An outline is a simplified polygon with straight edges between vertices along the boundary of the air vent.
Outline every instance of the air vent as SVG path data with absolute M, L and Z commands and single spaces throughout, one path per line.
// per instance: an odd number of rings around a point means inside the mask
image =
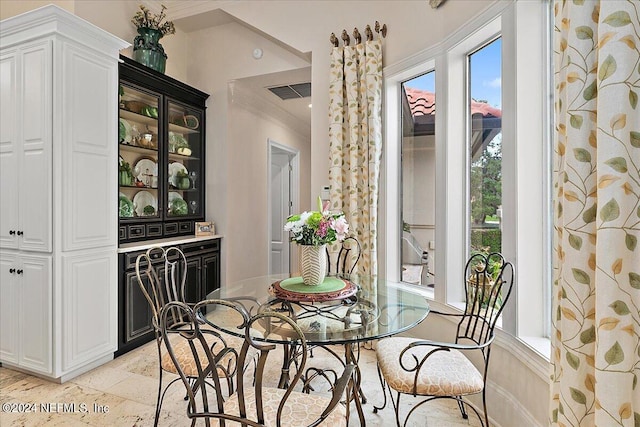
M 273 87 L 267 88 L 272 92 L 283 100 L 310 97 L 311 95 L 311 82 L 307 83 L 304 83 L 289 85 Z

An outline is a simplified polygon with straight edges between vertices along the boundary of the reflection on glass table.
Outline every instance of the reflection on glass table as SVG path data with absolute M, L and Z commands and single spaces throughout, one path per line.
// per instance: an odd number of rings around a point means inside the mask
M 366 403 L 366 397 L 360 387 L 361 374 L 357 364 L 360 343 L 390 336 L 409 330 L 424 320 L 429 312 L 429 305 L 425 297 L 405 285 L 378 278 L 355 276 L 327 279 L 344 283 L 341 289 L 339 285 L 328 292 L 314 292 L 312 285 L 307 293 L 294 291 L 290 276 L 277 275 L 253 278 L 230 284 L 207 295 L 207 299 L 222 299 L 234 301 L 241 305 L 249 315 L 270 311 L 281 313 L 293 320 L 302 331 L 309 345 L 328 352 L 344 365 L 351 363 L 356 365 L 346 402 L 354 401 L 361 425 L 365 425 L 362 404 Z M 295 369 L 286 360 L 292 360 L 299 344 L 291 339 L 295 336 L 288 323 L 272 323 L 260 325 L 265 329 L 260 334 L 265 341 L 288 344 L 289 353 L 284 355 L 280 385 L 285 386 L 289 379 L 289 372 Z M 202 310 L 203 319 L 220 330 L 240 337 L 244 337 L 244 330 L 238 328 L 243 322 L 233 310 L 217 306 L 215 310 Z M 325 376 L 326 371 L 310 370 L 305 373 L 305 379 L 314 374 L 330 379 L 331 375 Z M 338 344 L 344 346 L 344 355 L 340 355 L 331 346 Z M 285 292 L 278 288 L 281 284 L 288 284 Z M 354 293 L 348 288 L 353 287 Z

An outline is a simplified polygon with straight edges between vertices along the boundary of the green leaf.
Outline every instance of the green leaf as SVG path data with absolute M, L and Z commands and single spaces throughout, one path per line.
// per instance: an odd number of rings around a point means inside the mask
M 627 233 L 625 237 L 625 242 L 626 246 L 630 251 L 634 251 L 637 245 L 637 240 L 636 236 Z
M 637 376 L 634 372 L 633 378 L 634 376 L 632 384 L 632 390 L 636 390 L 635 389 L 637 385 Z
M 632 90 L 630 90 L 628 95 L 630 104 L 633 109 L 635 110 L 637 106 L 638 100 L 638 95 Z
M 564 410 L 563 406 L 561 402 L 559 402 L 559 407 L 558 409 L 559 413 L 564 415 Z
M 615 60 L 612 55 L 609 54 L 607 57 L 599 67 L 598 77 L 601 82 L 611 76 L 617 70 L 617 65 Z
M 616 301 L 609 305 L 614 311 L 616 314 L 621 315 L 625 315 L 630 314 L 630 311 L 626 303 L 620 300 L 616 300 Z
M 595 221 L 597 216 L 597 208 L 596 204 L 594 204 L 583 212 L 582 218 L 586 225 L 587 224 L 588 224 Z
M 552 412 L 552 422 L 557 423 L 558 419 L 558 409 L 554 409 Z
M 587 162 L 587 163 L 591 161 L 591 155 L 589 151 L 585 149 L 579 148 L 577 148 L 573 150 L 574 152 L 574 156 L 578 161 L 583 162 Z
M 616 157 L 603 162 L 618 172 L 622 173 L 626 173 L 628 170 L 626 159 L 622 157 Z
M 572 399 L 576 402 L 580 404 L 586 404 L 586 397 L 584 393 L 576 388 L 570 387 L 570 392 Z
M 566 352 L 566 358 L 569 365 L 570 366 L 575 370 L 579 369 L 580 364 L 580 360 L 577 356 L 570 352 Z
M 592 326 L 591 327 L 584 331 L 580 334 L 580 341 L 584 344 L 588 344 L 594 342 L 595 342 L 596 337 L 596 333 L 595 328 L 596 327 Z
M 570 124 L 573 128 L 578 129 L 580 129 L 582 125 L 583 121 L 583 119 L 581 116 L 577 115 L 571 115 L 570 120 Z
M 613 198 L 604 205 L 600 212 L 600 217 L 603 222 L 609 222 L 614 220 L 618 218 L 620 214 L 619 206 L 616 200 Z
M 597 87 L 597 83 L 595 79 L 591 84 L 584 89 L 583 94 L 583 98 L 587 101 L 591 100 L 597 97 L 598 88 Z
M 558 218 L 562 216 L 563 211 L 563 207 L 562 203 L 558 202 L 558 210 L 557 214 Z M 639 211 L 639 215 L 638 215 L 640 218 L 640 208 Z
M 579 236 L 571 234 L 569 234 L 569 244 L 575 249 L 579 251 L 581 249 L 582 243 L 582 238 Z
M 603 22 L 612 26 L 616 27 L 620 27 L 625 26 L 631 23 L 631 19 L 629 14 L 625 11 L 616 11 L 605 18 Z
M 584 271 L 580 269 L 574 268 L 572 268 L 572 272 L 575 279 L 578 283 L 580 283 L 588 285 L 590 284 L 590 278 L 588 274 Z
M 576 5 L 580 5 L 580 6 L 584 4 L 584 0 L 573 0 L 573 3 Z
M 576 28 L 576 35 L 578 39 L 583 39 L 581 40 L 589 39 L 593 40 L 593 31 L 590 27 L 586 26 L 581 26 Z
M 629 275 L 629 280 L 630 286 L 634 288 L 635 289 L 640 289 L 640 274 L 634 272 L 630 272 Z
M 622 348 L 618 342 L 616 341 L 612 347 L 606 352 L 604 357 L 609 365 L 615 365 L 621 363 L 624 359 L 624 353 Z
M 631 131 L 630 134 L 630 142 L 632 146 L 636 148 L 640 148 L 640 132 L 636 131 Z
M 636 412 L 634 412 L 634 427 L 640 427 L 640 414 Z

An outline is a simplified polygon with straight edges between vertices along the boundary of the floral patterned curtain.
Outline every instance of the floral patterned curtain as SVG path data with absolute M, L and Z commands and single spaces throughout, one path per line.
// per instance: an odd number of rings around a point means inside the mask
M 381 119 L 382 109 L 382 40 L 376 39 L 351 46 L 333 47 L 331 52 L 329 117 L 330 121 L 329 137 L 330 165 L 329 172 L 330 194 L 330 210 L 341 210 L 345 213 L 351 232 L 359 241 L 362 247 L 362 256 L 358 264 L 358 274 L 373 275 L 377 274 L 376 250 L 378 193 L 382 139 Z
M 555 426 L 640 426 L 640 418 L 640 286 L 640 111 L 637 104 L 640 91 L 640 0 L 556 0 L 555 5 L 555 105 L 556 123 L 554 149 L 554 262 L 552 354 L 551 424 Z

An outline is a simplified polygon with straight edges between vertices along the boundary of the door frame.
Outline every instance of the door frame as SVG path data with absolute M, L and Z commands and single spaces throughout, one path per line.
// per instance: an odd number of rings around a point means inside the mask
M 268 221 L 267 260 L 268 262 L 267 269 L 270 276 L 272 274 L 271 267 L 272 263 L 271 246 L 273 232 L 272 227 L 272 196 L 271 192 L 272 154 L 275 152 L 285 153 L 289 155 L 292 169 L 291 174 L 291 183 L 290 188 L 292 207 L 292 212 L 299 212 L 300 176 L 299 171 L 300 165 L 299 154 L 299 150 L 282 144 L 267 137 L 267 174 L 266 185 Z M 290 245 L 289 260 L 289 270 L 293 264 L 293 260 L 297 259 L 297 245 Z M 284 227 L 284 218 L 281 225 Z

